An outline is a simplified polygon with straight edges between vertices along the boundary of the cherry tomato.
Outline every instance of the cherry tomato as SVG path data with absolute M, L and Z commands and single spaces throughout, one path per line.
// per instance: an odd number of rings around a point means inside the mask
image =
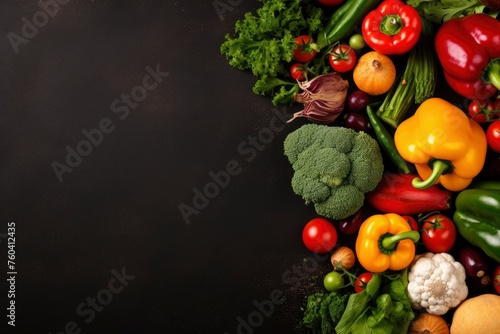
M 494 151 L 498 153 L 500 153 L 500 120 L 499 120 L 492 122 L 488 127 L 486 131 L 486 135 L 488 146 Z
M 366 45 L 365 41 L 362 35 L 362 34 L 357 33 L 359 34 L 355 34 L 350 37 L 349 42 L 350 47 L 354 49 L 355 50 L 362 50 Z
M 352 70 L 356 64 L 357 57 L 355 51 L 349 45 L 345 44 L 341 44 L 333 49 L 332 53 L 328 57 L 330 65 L 334 71 L 341 72 L 339 73 L 344 73 L 348 72 Z
M 307 71 L 303 69 L 303 64 L 299 63 L 296 63 L 292 65 L 290 69 L 290 73 L 293 78 L 300 81 L 304 80 L 307 73 Z
M 495 270 L 494 270 L 492 279 L 493 285 L 494 288 L 497 293 L 500 294 L 500 265 L 498 265 Z
M 364 290 L 369 281 L 372 279 L 373 275 L 372 273 L 368 272 L 364 272 L 358 276 L 354 283 L 354 288 L 356 293 L 358 293 Z
M 314 218 L 307 223 L 303 229 L 302 238 L 306 248 L 315 253 L 321 254 L 326 253 L 332 250 L 335 246 L 337 242 L 337 232 L 334 226 L 327 220 L 323 218 Z
M 305 35 L 301 35 L 296 37 L 295 41 L 296 45 L 296 49 L 294 51 L 293 58 L 301 63 L 305 63 L 311 61 L 316 56 L 317 52 L 314 48 L 314 41 L 311 36 Z
M 441 214 L 435 214 L 426 218 L 423 222 L 421 235 L 423 244 L 430 252 L 437 253 L 446 252 L 450 251 L 454 244 L 456 239 L 456 229 L 452 220 L 446 216 Z
M 336 291 L 343 287 L 345 283 L 343 276 L 338 272 L 334 271 L 325 275 L 323 283 L 326 290 L 330 292 Z
M 419 229 L 417 221 L 411 216 L 407 215 L 403 215 L 402 217 L 406 220 L 411 227 L 411 229 L 415 231 L 419 231 Z
M 472 100 L 469 105 L 468 110 L 470 117 L 474 119 L 477 123 L 485 123 L 492 120 L 495 117 L 494 106 L 493 102 L 490 100 Z
M 317 0 L 317 2 L 323 5 L 328 6 L 336 6 L 341 4 L 345 2 L 345 0 Z

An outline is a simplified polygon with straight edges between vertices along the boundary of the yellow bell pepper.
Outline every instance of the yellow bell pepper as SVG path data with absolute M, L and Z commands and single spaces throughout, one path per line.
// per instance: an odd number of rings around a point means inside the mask
M 389 270 L 401 270 L 409 266 L 414 259 L 416 249 L 415 244 L 420 238 L 419 232 L 412 230 L 410 224 L 402 216 L 392 213 L 372 215 L 363 222 L 359 230 L 355 245 L 356 253 L 359 263 L 367 270 L 373 273 L 380 273 Z
M 414 164 L 419 175 L 422 180 L 415 178 L 412 183 L 415 188 L 424 189 L 436 183 L 440 183 L 444 187 L 451 191 L 459 191 L 465 189 L 480 172 L 484 166 L 487 148 L 487 141 L 484 131 L 478 123 L 466 115 L 461 109 L 441 98 L 430 98 L 419 106 L 414 115 L 402 122 L 396 130 L 394 137 L 396 148 L 402 157 L 407 161 Z

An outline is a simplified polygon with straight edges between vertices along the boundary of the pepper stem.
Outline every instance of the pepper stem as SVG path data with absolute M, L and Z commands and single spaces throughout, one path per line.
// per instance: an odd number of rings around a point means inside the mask
M 412 187 L 419 189 L 425 189 L 431 187 L 438 180 L 440 176 L 448 172 L 454 168 L 450 161 L 444 160 L 440 160 L 436 159 L 436 160 L 431 161 L 430 167 L 432 168 L 432 172 L 430 176 L 426 180 L 422 180 L 418 178 L 414 178 L 412 181 Z
M 411 230 L 413 231 L 409 231 L 400 233 L 393 235 L 388 234 L 383 237 L 379 245 L 382 249 L 381 248 L 381 252 L 386 253 L 390 253 L 394 251 L 400 241 L 408 239 L 416 243 L 420 239 L 420 235 L 418 231 Z
M 391 36 L 398 34 L 401 29 L 402 29 L 403 25 L 403 24 L 399 15 L 385 15 L 380 24 L 380 31 L 385 34 Z
M 489 66 L 488 67 L 488 73 L 487 71 L 488 78 L 491 84 L 493 84 L 496 88 L 500 90 L 500 63 L 497 61 L 491 61 Z

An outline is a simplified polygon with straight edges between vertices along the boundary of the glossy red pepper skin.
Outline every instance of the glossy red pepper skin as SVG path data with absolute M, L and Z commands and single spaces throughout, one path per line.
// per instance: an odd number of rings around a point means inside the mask
M 452 193 L 444 189 L 438 185 L 434 185 L 426 189 L 417 189 L 412 186 L 412 180 L 417 176 L 413 174 L 391 173 L 387 172 L 374 190 L 365 195 L 368 204 L 375 209 L 385 213 L 396 213 L 402 215 L 410 215 L 430 212 L 433 211 L 444 211 L 450 209 L 452 198 Z
M 500 57 L 500 21 L 486 14 L 479 13 L 460 18 L 456 18 L 446 21 L 438 30 L 435 37 L 435 46 L 439 60 L 443 68 L 446 80 L 451 88 L 460 95 L 469 99 L 486 99 L 494 95 L 497 91 L 497 87 L 492 83 L 487 82 L 488 73 L 487 69 L 493 59 Z M 491 68 L 493 75 L 500 76 L 497 69 Z
M 399 0 L 384 0 L 377 8 L 366 15 L 362 24 L 362 34 L 367 45 L 376 51 L 388 55 L 397 55 L 406 53 L 414 47 L 420 37 L 422 29 L 422 23 L 421 18 L 418 12 L 413 6 L 407 5 L 403 2 Z

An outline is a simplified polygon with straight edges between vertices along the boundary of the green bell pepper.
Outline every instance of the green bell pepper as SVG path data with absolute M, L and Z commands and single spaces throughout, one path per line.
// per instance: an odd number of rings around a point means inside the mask
M 455 206 L 456 210 L 454 214 L 453 220 L 460 234 L 470 243 L 480 248 L 490 257 L 500 263 L 500 181 L 481 181 L 462 191 L 458 195 L 455 201 Z

